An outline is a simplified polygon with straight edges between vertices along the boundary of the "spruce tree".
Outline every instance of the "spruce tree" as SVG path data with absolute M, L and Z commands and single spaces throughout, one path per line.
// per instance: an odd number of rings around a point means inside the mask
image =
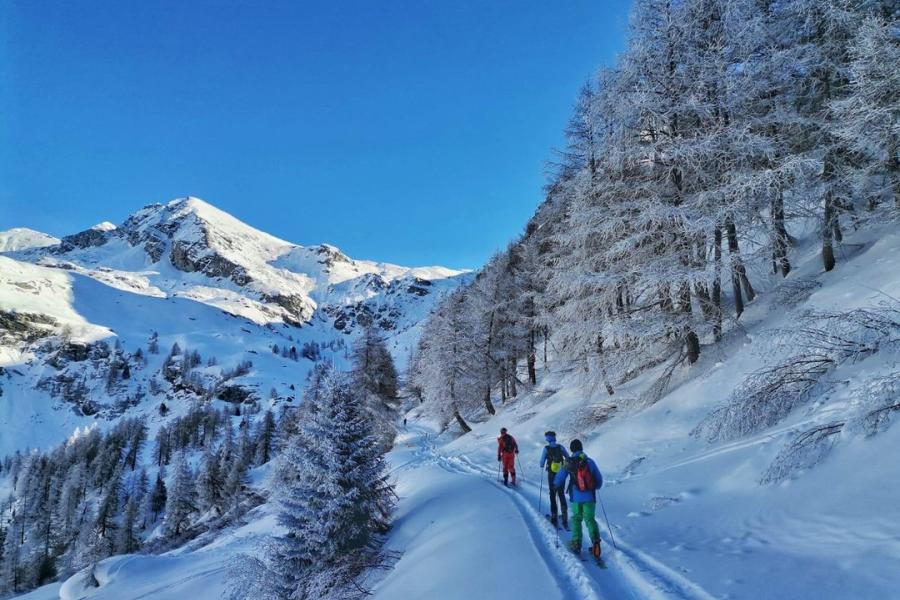
M 217 454 L 213 450 L 212 444 L 209 444 L 203 456 L 197 480 L 197 495 L 199 508 L 204 511 L 214 509 L 220 511 L 223 501 L 223 496 L 225 484 L 224 477 L 220 470 L 220 466 Z
M 393 490 L 388 481 L 383 456 L 362 398 L 347 377 L 329 371 L 323 374 L 317 410 L 311 412 L 298 433 L 289 440 L 274 469 L 272 488 L 278 491 L 275 499 L 279 523 L 288 531 L 273 544 L 269 559 L 269 567 L 274 573 L 275 593 L 282 598 L 324 598 L 336 590 L 353 591 L 356 578 L 378 553 L 375 533 L 385 531 L 394 499 Z
M 163 524 L 166 535 L 174 537 L 179 536 L 187 525 L 190 517 L 197 509 L 196 494 L 194 477 L 184 452 L 181 452 L 177 461 L 170 488 L 169 488 L 165 506 L 166 516 Z
M 270 461 L 276 434 L 276 426 L 273 411 L 267 410 L 262 421 L 258 427 L 255 452 L 255 465 L 262 465 Z

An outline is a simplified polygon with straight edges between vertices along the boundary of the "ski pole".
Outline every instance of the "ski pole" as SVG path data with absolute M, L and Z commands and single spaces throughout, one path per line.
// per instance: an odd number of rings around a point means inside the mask
M 518 465 L 519 470 L 522 474 L 522 475 L 521 479 L 524 481 L 528 480 L 524 477 L 524 471 L 522 468 L 521 463 L 519 459 L 518 452 L 515 456 L 517 465 Z
M 538 510 L 539 514 L 541 513 L 542 497 L 543 478 L 541 478 L 539 494 L 539 499 Z
M 498 463 L 498 469 L 497 482 L 500 482 L 501 480 L 501 464 L 499 460 Z
M 608 518 L 602 500 L 598 493 L 598 500 L 601 506 L 602 511 L 604 516 L 613 546 L 617 550 L 618 550 L 611 527 L 610 526 Z

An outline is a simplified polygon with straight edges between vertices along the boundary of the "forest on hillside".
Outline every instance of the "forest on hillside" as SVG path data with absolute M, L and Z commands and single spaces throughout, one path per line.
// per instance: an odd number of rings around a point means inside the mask
M 187 412 L 160 425 L 150 440 L 147 418 L 121 418 L 106 432 L 96 426 L 76 431 L 70 439 L 46 451 L 17 452 L 0 460 L 0 483 L 8 485 L 9 493 L 0 499 L 0 597 L 20 593 L 85 569 L 84 588 L 100 587 L 96 571 L 101 560 L 117 554 L 162 553 L 244 522 L 249 511 L 269 501 L 286 532 L 254 556 L 235 557 L 234 588 L 252 590 L 255 597 L 285 598 L 304 585 L 313 595 L 356 586 L 355 579 L 380 558 L 378 534 L 386 530 L 395 495 L 385 473 L 384 454 L 393 444 L 399 380 L 389 350 L 371 328 L 352 348 L 350 371 L 340 372 L 327 362 L 318 362 L 311 372 L 300 405 L 284 404 L 278 413 L 270 409 L 256 417 L 250 406 L 217 407 L 211 396 L 172 400 L 190 404 Z M 181 350 L 176 343 L 165 363 L 167 369 L 179 369 L 172 381 L 188 384 L 194 380 L 190 370 L 201 362 L 197 351 Z M 325 544 L 321 540 L 351 523 L 357 535 Z M 252 480 L 254 468 L 272 471 L 271 480 L 261 486 Z M 366 465 L 347 476 L 349 464 Z M 253 366 L 244 362 L 236 368 L 248 370 Z M 148 351 L 157 352 L 155 336 Z
M 635 0 L 627 47 L 613 67 L 600 70 L 582 89 L 565 132 L 568 142 L 553 164 L 545 198 L 521 236 L 490 261 L 472 282 L 449 297 L 429 320 L 410 368 L 411 388 L 428 407 L 468 431 L 467 419 L 494 412 L 492 389 L 504 400 L 518 393 L 520 363 L 529 383 L 536 383 L 536 363 L 549 355 L 591 371 L 610 396 L 618 386 L 652 367 L 667 366 L 656 390 L 657 400 L 674 368 L 696 362 L 705 348 L 736 328 L 747 303 L 755 300 L 754 272 L 790 276 L 794 246 L 815 234 L 825 272 L 839 267 L 838 247 L 846 233 L 892 222 L 900 206 L 900 3 L 887 0 Z M 894 323 L 896 312 L 883 317 Z

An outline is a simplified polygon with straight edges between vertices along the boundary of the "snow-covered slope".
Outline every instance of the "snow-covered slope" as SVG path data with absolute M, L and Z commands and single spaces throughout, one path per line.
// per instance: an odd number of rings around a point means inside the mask
M 880 599 L 893 597 L 900 584 L 900 471 L 893 457 L 900 438 L 900 428 L 882 422 L 877 434 L 848 425 L 812 462 L 803 456 L 787 476 L 772 483 L 766 475 L 802 431 L 839 420 L 852 425 L 870 382 L 899 375 L 900 354 L 890 346 L 838 367 L 820 393 L 777 424 L 731 441 L 709 442 L 696 428 L 726 402 L 745 377 L 784 353 L 783 333 L 805 311 L 869 307 L 900 296 L 900 235 L 881 233 L 850 240 L 840 270 L 822 274 L 813 247 L 783 284 L 773 279 L 743 316 L 743 326 L 694 366 L 674 373 L 670 391 L 655 404 L 634 408 L 660 374 L 650 371 L 609 396 L 581 368 L 551 360 L 540 367 L 539 384 L 497 408 L 498 414 L 473 424 L 473 432 L 460 436 L 454 427 L 442 432 L 417 406 L 408 411 L 409 424 L 389 456 L 400 500 L 387 548 L 398 555 L 392 570 L 374 573 L 369 583 L 376 599 L 420 598 L 465 599 L 506 595 L 527 600 L 609 598 L 671 599 L 754 598 Z M 127 556 L 107 558 L 98 569 L 100 588 L 84 589 L 82 574 L 27 595 L 30 600 L 64 598 L 218 598 L 225 588 L 230 557 L 253 550 L 277 529 L 265 505 L 247 516 L 248 522 L 198 544 L 161 556 Z M 579 436 L 604 473 L 605 484 L 600 495 L 612 529 L 598 510 L 608 570 L 576 560 L 565 548 L 567 532 L 554 530 L 546 520 L 547 486 L 537 465 L 546 429 L 555 429 L 564 443 Z M 496 436 L 501 425 L 509 428 L 519 441 L 519 488 L 510 491 L 497 484 Z
M 294 398 L 314 360 L 342 361 L 363 325 L 377 328 L 402 367 L 417 339 L 419 325 L 435 303 L 469 275 L 441 267 L 413 268 L 351 259 L 331 245 L 304 247 L 270 236 L 193 197 L 143 207 L 118 226 L 106 222 L 48 245 L 24 243 L 21 235 L 10 238 L 10 250 L 0 257 L 0 456 L 18 449 L 55 443 L 97 418 L 109 423 L 124 414 L 153 414 L 164 399 L 213 389 L 227 401 L 285 402 Z M 163 377 L 162 369 L 170 348 L 177 342 L 182 350 L 199 351 L 204 362 L 215 362 L 193 372 L 192 390 Z M 253 362 L 252 372 L 226 384 L 227 371 L 248 360 Z M 129 378 L 109 382 L 128 363 Z
M 883 599 L 896 597 L 900 579 L 900 466 L 895 457 L 900 438 L 900 324 L 865 335 L 870 347 L 854 359 L 838 364 L 811 393 L 775 424 L 727 440 L 710 439 L 705 428 L 750 374 L 803 350 L 791 333 L 809 311 L 849 313 L 859 308 L 900 309 L 900 235 L 894 229 L 859 234 L 847 241 L 838 270 L 822 273 L 815 245 L 797 249 L 796 270 L 783 282 L 773 277 L 742 317 L 742 326 L 693 366 L 675 371 L 668 393 L 655 403 L 642 402 L 663 372 L 653 369 L 608 396 L 600 380 L 576 365 L 552 361 L 542 365 L 537 386 L 504 405 L 461 437 L 456 427 L 427 443 L 427 452 L 449 473 L 480 477 L 484 488 L 470 503 L 487 503 L 497 476 L 496 437 L 505 425 L 519 442 L 521 487 L 512 496 L 504 526 L 517 532 L 526 527 L 559 581 L 559 591 L 548 597 L 661 598 Z M 542 517 L 548 510 L 547 485 L 538 466 L 546 430 L 555 430 L 563 444 L 578 436 L 607 479 L 601 494 L 612 531 L 597 508 L 609 569 L 601 572 L 591 565 L 572 571 L 563 530 L 558 550 L 555 531 Z M 399 598 L 393 582 L 424 571 L 419 561 L 400 559 L 404 574 L 391 574 L 374 596 L 381 599 Z M 447 531 L 432 523 L 430 540 L 451 549 L 473 541 L 462 530 Z M 414 559 L 423 541 L 401 523 L 392 539 Z M 433 496 L 426 501 L 413 494 L 399 504 L 404 514 L 436 510 Z M 409 415 L 412 431 L 434 431 L 436 426 L 416 407 Z M 444 599 L 465 598 L 465 586 L 451 587 L 439 596 Z M 402 489 L 424 475 L 422 469 L 401 477 Z M 517 568 L 515 560 L 496 559 L 504 573 Z M 497 571 L 486 587 L 502 583 L 503 573 Z M 589 591 L 580 588 L 587 576 Z
M 26 228 L 14 228 L 0 232 L 0 252 L 11 252 L 57 245 L 61 240 L 47 234 Z

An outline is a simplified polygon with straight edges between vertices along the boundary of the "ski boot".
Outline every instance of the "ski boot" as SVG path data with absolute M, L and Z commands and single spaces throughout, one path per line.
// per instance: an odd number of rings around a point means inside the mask
M 568 545 L 568 549 L 576 556 L 580 558 L 581 556 L 581 546 L 580 542 L 576 543 L 577 542 L 570 542 Z
M 550 523 L 552 524 L 554 528 L 558 528 L 558 522 L 557 515 L 553 514 L 549 518 Z

